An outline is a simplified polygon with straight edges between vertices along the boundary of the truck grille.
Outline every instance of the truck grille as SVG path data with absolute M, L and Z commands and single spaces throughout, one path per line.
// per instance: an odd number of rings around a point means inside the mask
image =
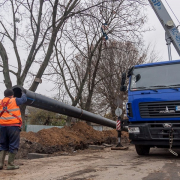
M 167 101 L 169 102 L 153 102 L 143 103 L 139 103 L 139 108 L 141 117 L 144 118 L 158 118 L 175 117 L 180 117 L 180 110 L 178 111 L 176 111 L 176 107 L 179 106 L 180 106 L 180 101 L 171 101 L 173 102 Z

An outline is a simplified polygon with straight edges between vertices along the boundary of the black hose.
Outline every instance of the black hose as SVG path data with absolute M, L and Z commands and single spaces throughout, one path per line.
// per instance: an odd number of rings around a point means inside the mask
M 27 100 L 26 105 L 42 109 L 57 113 L 65 115 L 76 118 L 87 121 L 92 122 L 106 126 L 114 128 L 116 128 L 116 122 L 98 115 L 92 113 L 73 106 L 71 106 L 61 102 L 47 97 L 36 93 L 28 90 L 26 90 Z M 21 97 L 22 93 L 22 90 L 25 89 L 21 86 L 15 85 L 17 86 L 13 86 L 14 96 L 17 97 Z

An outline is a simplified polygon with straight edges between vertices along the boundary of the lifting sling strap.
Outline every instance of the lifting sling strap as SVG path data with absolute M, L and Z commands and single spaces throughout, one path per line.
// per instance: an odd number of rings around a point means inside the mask
M 6 112 L 12 116 L 16 118 L 20 121 L 20 125 L 22 125 L 21 119 L 17 116 L 12 113 L 9 112 L 7 108 L 7 106 L 9 103 L 10 99 L 7 99 L 9 100 L 5 103 L 4 104 L 2 99 L 1 104 L 3 108 L 3 110 L 0 114 L 0 118 L 2 116 L 4 112 Z

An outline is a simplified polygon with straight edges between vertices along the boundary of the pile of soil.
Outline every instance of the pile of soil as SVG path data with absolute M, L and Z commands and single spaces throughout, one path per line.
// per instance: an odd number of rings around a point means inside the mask
M 55 127 L 48 129 L 43 129 L 36 133 L 32 132 L 21 132 L 20 148 L 19 149 L 17 156 L 17 158 L 26 158 L 28 153 L 40 153 L 51 154 L 61 151 L 59 152 L 66 151 L 72 151 L 70 152 L 80 149 L 84 149 L 88 148 L 88 145 L 101 145 L 102 143 L 113 144 L 117 143 L 117 130 L 97 131 L 95 130 L 84 122 L 79 122 L 77 123 L 76 123 L 70 127 L 66 126 L 60 129 Z M 128 132 L 122 132 L 122 143 L 124 142 L 125 143 L 129 142 L 128 136 Z

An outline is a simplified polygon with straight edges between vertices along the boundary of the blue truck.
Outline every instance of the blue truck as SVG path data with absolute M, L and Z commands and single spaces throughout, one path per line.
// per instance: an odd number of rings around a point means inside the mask
M 129 80 L 128 93 L 127 114 L 129 121 L 129 137 L 132 143 L 135 144 L 136 150 L 139 155 L 143 155 L 148 154 L 151 147 L 169 147 L 172 152 L 171 147 L 180 147 L 180 81 L 180 77 L 178 73 L 180 68 L 180 60 L 173 61 L 169 61 L 152 63 L 147 64 L 137 65 L 131 68 L 128 73 Z M 126 91 L 126 88 L 124 85 L 125 79 L 123 79 L 124 83 L 121 85 L 125 87 L 120 90 Z M 125 78 L 125 73 L 123 77 Z
M 165 38 L 168 49 L 169 61 L 151 63 L 147 64 L 137 65 L 133 67 L 126 73 L 122 73 L 121 90 L 124 91 L 128 90 L 128 101 L 126 109 L 127 109 L 128 123 L 129 133 L 129 137 L 131 141 L 135 146 L 136 150 L 139 155 L 145 155 L 149 153 L 151 147 L 167 148 L 168 146 L 170 152 L 177 156 L 179 155 L 170 148 L 175 147 L 180 147 L 180 78 L 179 74 L 180 66 L 180 60 L 172 61 L 171 50 L 171 43 L 173 44 L 180 57 L 180 34 L 177 28 L 166 9 L 161 0 L 148 0 L 159 20 L 163 27 L 165 31 Z M 126 82 L 126 75 L 129 79 L 129 84 L 127 89 Z

